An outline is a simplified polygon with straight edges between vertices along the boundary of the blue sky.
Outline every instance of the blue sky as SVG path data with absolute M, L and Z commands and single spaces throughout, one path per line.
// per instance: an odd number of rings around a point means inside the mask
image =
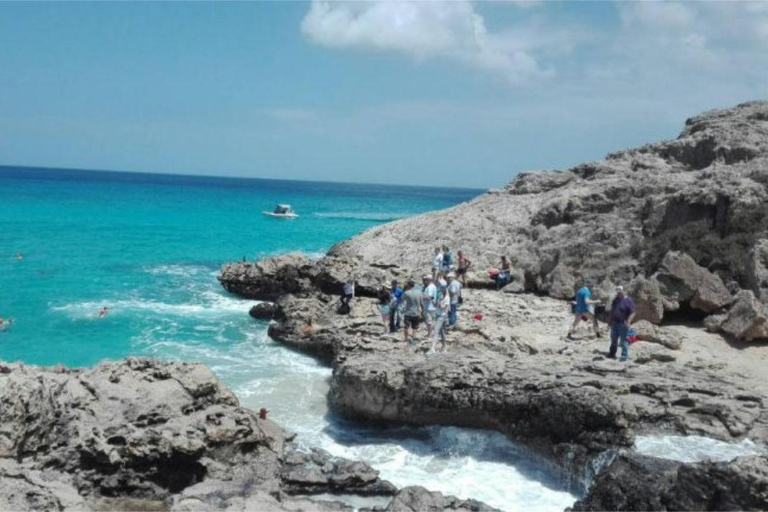
M 521 171 L 564 167 L 602 157 L 609 152 L 678 135 L 686 118 L 707 109 L 768 97 L 768 2 L 607 2 L 511 1 L 475 2 L 456 0 L 449 2 L 88 3 L 0 3 L 0 164 L 193 174 L 477 187 L 501 186 Z

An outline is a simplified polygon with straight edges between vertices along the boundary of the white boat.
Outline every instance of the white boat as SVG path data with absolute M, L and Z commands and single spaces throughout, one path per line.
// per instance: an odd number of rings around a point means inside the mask
M 262 212 L 264 215 L 276 218 L 297 218 L 300 216 L 295 213 L 292 209 L 291 205 L 287 204 L 277 204 L 273 212 L 264 211 Z

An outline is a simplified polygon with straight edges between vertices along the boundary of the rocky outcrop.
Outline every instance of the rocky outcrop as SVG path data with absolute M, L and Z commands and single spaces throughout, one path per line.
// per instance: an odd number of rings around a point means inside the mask
M 752 102 L 727 110 L 709 112 L 688 120 L 678 139 L 611 154 L 603 161 L 584 164 L 563 172 L 551 171 L 521 174 L 503 190 L 494 190 L 456 207 L 380 226 L 334 246 L 330 255 L 357 259 L 367 265 L 404 271 L 413 275 L 429 266 L 430 248 L 443 243 L 467 251 L 474 263 L 473 285 L 487 286 L 486 269 L 497 266 L 501 254 L 509 255 L 526 291 L 569 300 L 584 277 L 603 284 L 629 284 L 635 277 L 658 275 L 667 312 L 683 306 L 708 313 L 729 305 L 733 286 L 752 290 L 763 301 L 765 276 L 765 243 L 768 231 L 768 102 Z M 648 321 L 659 323 L 664 314 L 655 298 L 644 313 Z M 643 289 L 643 293 L 653 294 L 655 290 Z
M 619 456 L 598 476 L 586 497 L 574 504 L 573 511 L 616 511 L 637 510 L 660 511 L 674 510 L 687 511 L 754 510 L 768 510 L 768 460 L 764 457 L 742 457 L 730 462 L 686 464 L 649 457 L 628 454 Z
M 348 505 L 312 499 L 317 494 L 350 494 L 364 496 L 393 496 L 398 490 L 365 463 L 336 458 L 324 452 L 299 453 L 291 444 L 292 436 L 273 423 L 239 407 L 237 400 L 203 365 L 130 358 L 122 362 L 104 363 L 87 370 L 48 369 L 15 364 L 0 364 L 0 508 L 7 510 L 256 510 L 349 510 Z
M 475 500 L 460 500 L 452 496 L 447 497 L 439 493 L 429 491 L 423 487 L 415 486 L 407 487 L 399 491 L 387 508 L 385 512 L 435 512 L 450 511 L 473 512 L 491 512 L 497 510 Z
M 768 307 L 759 301 L 751 290 L 740 291 L 733 305 L 726 314 L 711 317 L 707 323 L 708 329 L 717 332 L 722 332 L 733 338 L 745 341 L 768 340 Z
M 263 260 L 256 263 L 240 262 L 228 264 L 223 267 L 218 278 L 223 287 L 228 291 L 246 298 L 268 301 L 273 301 L 286 294 L 300 294 L 309 290 L 311 285 L 306 276 L 306 270 L 310 265 L 310 260 L 301 254 L 289 254 Z
M 676 311 L 684 304 L 688 304 L 690 308 L 709 313 L 719 310 L 734 301 L 731 295 L 720 278 L 699 265 L 688 255 L 684 253 L 674 251 L 666 254 L 653 278 L 658 283 L 663 305 L 665 311 Z

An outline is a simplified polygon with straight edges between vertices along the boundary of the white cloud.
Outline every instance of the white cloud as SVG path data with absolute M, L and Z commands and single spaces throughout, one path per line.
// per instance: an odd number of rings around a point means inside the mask
M 541 66 L 532 51 L 538 46 L 534 41 L 523 41 L 513 33 L 489 33 L 484 20 L 468 0 L 405 2 L 375 1 L 361 2 L 333 2 L 314 0 L 302 23 L 302 31 L 313 43 L 334 48 L 356 48 L 398 52 L 420 60 L 435 58 L 449 59 L 479 69 L 499 74 L 515 84 L 531 79 L 551 76 L 554 71 Z

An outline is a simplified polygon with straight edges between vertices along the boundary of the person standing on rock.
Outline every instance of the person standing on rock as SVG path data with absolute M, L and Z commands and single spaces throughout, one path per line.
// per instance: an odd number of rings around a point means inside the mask
M 443 253 L 440 247 L 435 247 L 434 252 L 432 263 L 432 271 L 433 278 L 436 282 L 442 269 L 443 261 Z
M 445 273 L 451 272 L 451 268 L 453 263 L 452 255 L 448 246 L 443 246 L 443 256 L 442 271 Z
M 394 280 L 391 282 L 390 293 L 390 305 L 389 328 L 390 334 L 400 328 L 401 320 L 401 309 L 403 290 L 398 285 L 398 281 Z
M 622 286 L 616 286 L 616 297 L 612 300 L 611 309 L 609 314 L 610 336 L 611 342 L 608 357 L 615 358 L 619 343 L 621 346 L 621 356 L 620 361 L 627 361 L 629 354 L 629 343 L 627 335 L 630 326 L 635 316 L 635 305 L 632 299 L 625 294 Z
M 455 326 L 458 320 L 457 311 L 461 295 L 461 283 L 456 278 L 455 273 L 451 272 L 447 276 L 447 281 L 448 285 L 447 288 L 450 298 L 449 327 Z
M 343 292 L 340 300 L 341 300 L 340 312 L 343 314 L 349 313 L 351 309 L 350 305 L 350 301 L 354 298 L 355 294 L 355 284 L 354 279 L 350 278 L 343 286 Z
M 441 287 L 438 292 L 439 296 L 437 301 L 436 318 L 436 322 L 433 330 L 431 347 L 428 353 L 436 353 L 435 349 L 438 336 L 440 337 L 441 343 L 441 351 L 445 352 L 447 348 L 446 329 L 450 311 L 450 298 L 446 287 Z
M 574 320 L 566 336 L 566 340 L 573 341 L 572 336 L 576 328 L 582 319 L 586 317 L 586 321 L 592 321 L 595 335 L 599 338 L 601 335 L 595 313 L 595 305 L 600 303 L 600 301 L 591 299 L 591 293 L 590 285 L 585 282 L 583 286 L 576 293 L 573 312 L 575 316 Z
M 378 297 L 377 309 L 381 317 L 384 330 L 383 333 L 385 335 L 389 333 L 389 322 L 391 309 L 390 300 L 391 300 L 389 291 L 385 286 L 381 288 Z
M 416 287 L 414 280 L 409 280 L 406 285 L 405 292 L 403 293 L 404 313 L 404 340 L 410 344 L 414 344 L 414 336 L 423 316 L 422 297 L 421 290 Z
M 460 249 L 457 253 L 457 274 L 461 282 L 461 284 L 464 288 L 466 285 L 466 275 L 468 270 L 472 263 L 469 259 Z
M 424 287 L 422 292 L 422 296 L 424 316 L 424 320 L 427 326 L 427 337 L 431 337 L 436 317 L 436 303 L 438 295 L 437 288 L 434 283 L 431 275 L 425 275 L 423 278 Z

